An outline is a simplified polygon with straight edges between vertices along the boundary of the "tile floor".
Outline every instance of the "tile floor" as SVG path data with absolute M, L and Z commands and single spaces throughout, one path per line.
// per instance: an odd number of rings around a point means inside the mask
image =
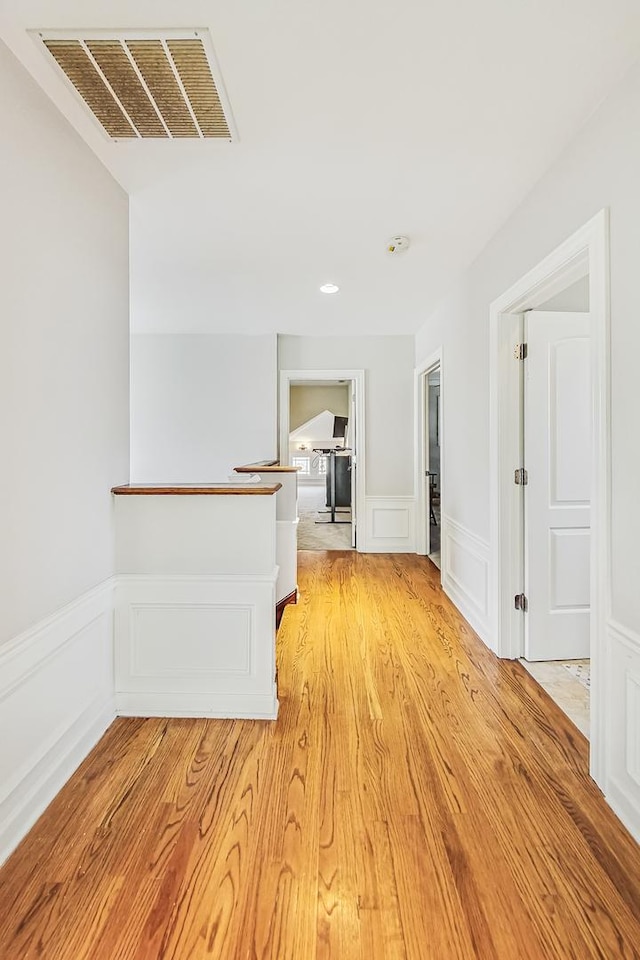
M 521 663 L 586 737 L 589 738 L 589 660 L 527 662 L 522 658 Z

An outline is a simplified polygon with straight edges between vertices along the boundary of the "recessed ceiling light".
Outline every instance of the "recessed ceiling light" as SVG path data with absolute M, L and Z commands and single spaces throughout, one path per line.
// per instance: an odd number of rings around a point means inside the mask
M 332 283 L 326 283 L 319 287 L 321 292 L 327 294 L 334 294 L 338 292 L 340 288 L 336 284 Z

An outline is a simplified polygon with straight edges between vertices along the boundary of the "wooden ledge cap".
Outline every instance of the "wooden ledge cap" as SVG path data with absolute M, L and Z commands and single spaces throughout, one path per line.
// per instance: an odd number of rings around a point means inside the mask
M 210 495 L 222 496 L 226 495 L 239 496 L 255 495 L 262 496 L 269 496 L 274 494 L 281 488 L 282 484 L 259 485 L 244 483 L 217 483 L 219 484 L 177 485 L 145 484 L 127 484 L 113 487 L 110 492 L 115 495 L 147 495 L 156 496 L 169 495 L 173 496 Z
M 297 473 L 301 468 L 296 466 L 280 465 L 262 465 L 258 464 L 250 464 L 237 467 L 234 468 L 234 472 L 239 473 Z

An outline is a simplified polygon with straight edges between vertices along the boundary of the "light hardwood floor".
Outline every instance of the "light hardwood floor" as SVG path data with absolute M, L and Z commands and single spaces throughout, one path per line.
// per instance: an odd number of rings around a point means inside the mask
M 0 873 L 0 957 L 4 960 L 180 960 L 262 958 L 289 960 L 438 960 L 484 958 L 547 960 L 638 958 L 640 947 L 640 851 L 608 808 L 587 773 L 587 742 L 518 663 L 496 661 L 439 590 L 436 570 L 425 558 L 331 552 L 300 554 L 300 603 L 286 609 L 278 640 L 281 709 L 278 721 L 118 720 Z

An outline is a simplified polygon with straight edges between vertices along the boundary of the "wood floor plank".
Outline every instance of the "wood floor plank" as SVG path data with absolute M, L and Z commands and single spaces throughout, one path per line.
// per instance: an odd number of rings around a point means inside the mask
M 286 609 L 278 637 L 279 721 L 117 720 L 0 872 L 0 959 L 5 960 L 455 960 L 611 960 L 640 958 L 640 851 L 608 807 L 588 774 L 588 743 L 519 664 L 496 660 L 440 590 L 435 568 L 423 557 L 336 552 L 300 554 L 300 601 Z

